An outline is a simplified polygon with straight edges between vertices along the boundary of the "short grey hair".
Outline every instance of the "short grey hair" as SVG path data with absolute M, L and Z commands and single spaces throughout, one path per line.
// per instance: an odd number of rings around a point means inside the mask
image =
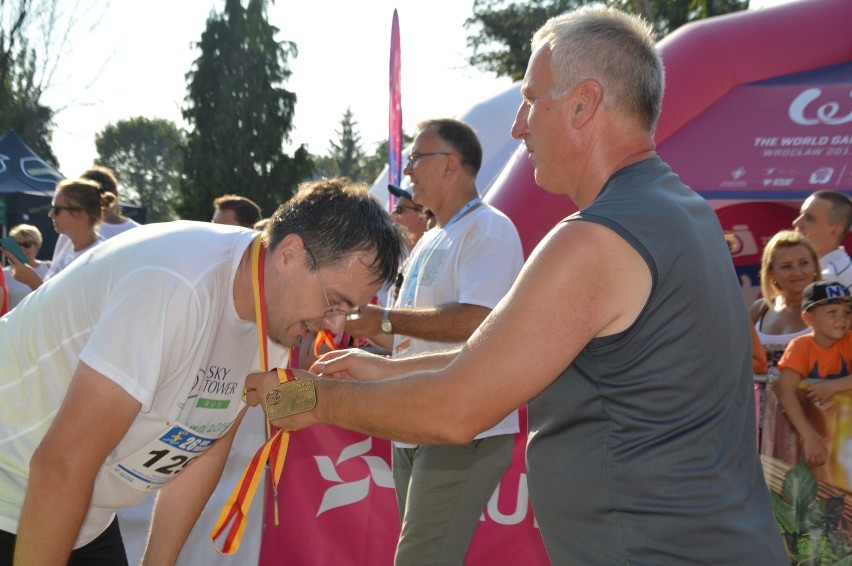
M 613 8 L 594 6 L 586 6 L 569 13 L 551 18 L 532 37 L 533 53 L 545 43 L 550 48 L 553 85 L 552 97 L 559 98 L 565 95 L 580 82 L 587 79 L 595 79 L 603 88 L 604 104 L 619 114 L 637 119 L 649 132 L 653 132 L 661 109 L 664 84 L 663 64 L 655 47 L 655 31 L 645 20 Z

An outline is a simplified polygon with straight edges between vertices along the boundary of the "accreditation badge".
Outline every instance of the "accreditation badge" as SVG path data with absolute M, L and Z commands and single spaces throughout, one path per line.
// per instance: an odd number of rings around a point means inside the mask
M 165 430 L 161 436 L 121 461 L 110 466 L 108 470 L 130 487 L 140 491 L 147 492 L 158 490 L 171 480 L 193 460 L 202 454 L 216 442 L 219 438 L 201 436 L 180 423 L 176 423 Z

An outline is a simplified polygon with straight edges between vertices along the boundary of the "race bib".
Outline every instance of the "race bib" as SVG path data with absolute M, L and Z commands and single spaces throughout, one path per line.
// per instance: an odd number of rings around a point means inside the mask
M 154 440 L 140 450 L 108 468 L 110 472 L 134 489 L 145 492 L 154 491 L 161 488 L 172 479 L 193 460 L 202 454 L 216 442 L 218 438 L 204 437 L 190 430 L 179 422 L 167 429 L 159 438 Z

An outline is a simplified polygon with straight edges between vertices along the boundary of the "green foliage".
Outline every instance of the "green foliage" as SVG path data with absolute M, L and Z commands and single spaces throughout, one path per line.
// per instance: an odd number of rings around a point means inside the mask
M 518 80 L 523 78 L 531 52 L 530 42 L 534 32 L 550 18 L 574 9 L 580 6 L 598 2 L 591 0 L 531 0 L 514 2 L 509 0 L 474 0 L 473 14 L 465 23 L 465 28 L 471 30 L 466 42 L 471 51 L 470 64 L 484 71 Z M 688 22 L 748 8 L 748 0 L 606 0 L 605 4 L 619 8 L 627 12 L 640 14 L 653 24 L 659 36 L 663 37 Z
M 136 201 L 147 208 L 147 221 L 152 222 L 173 220 L 177 217 L 173 207 L 177 194 L 177 188 L 180 176 L 183 135 L 173 122 L 164 119 L 137 117 L 108 125 L 96 137 L 95 141 L 98 154 L 97 163 L 110 167 L 114 170 L 122 186 L 122 196 L 126 199 Z
M 792 564 L 797 565 L 830 566 L 852 566 L 852 547 L 846 531 L 843 516 L 844 501 L 842 497 L 818 499 L 818 482 L 807 464 L 802 460 L 786 474 L 782 495 L 771 492 L 773 510 L 784 539 Z
M 357 181 L 363 181 L 361 164 L 364 156 L 360 143 L 360 135 L 356 128 L 357 124 L 352 113 L 351 108 L 347 108 L 340 122 L 340 130 L 337 130 L 338 142 L 330 140 L 329 152 L 330 164 L 332 169 L 330 176 L 344 176 Z
M 362 163 L 362 173 L 364 178 L 368 183 L 372 183 L 381 173 L 384 167 L 388 164 L 389 158 L 389 141 L 386 139 L 378 143 L 373 153 L 364 157 Z M 412 143 L 413 137 L 404 133 L 403 132 L 402 141 L 403 150 Z M 402 160 L 404 165 L 407 156 L 403 155 Z
M 268 23 L 265 0 L 249 0 L 245 9 L 239 0 L 226 0 L 224 13 L 210 15 L 199 45 L 201 53 L 188 76 L 189 86 L 183 117 L 191 126 L 185 149 L 178 212 L 183 218 L 208 220 L 212 215 L 214 197 L 229 193 L 241 194 L 257 202 L 267 216 L 294 193 L 299 182 L 309 177 L 313 170 L 306 147 L 300 146 L 291 157 L 283 152 L 283 143 L 289 141 L 296 96 L 281 86 L 291 74 L 286 65 L 289 56 L 297 56 L 296 46 L 290 42 L 276 42 L 277 28 Z
M 469 60 L 470 64 L 485 71 L 493 72 L 498 76 L 508 76 L 517 81 L 522 79 L 531 53 L 530 42 L 533 32 L 543 25 L 549 18 L 573 9 L 583 4 L 582 0 L 532 0 L 525 2 L 510 2 L 506 0 L 475 0 L 473 6 L 473 15 L 464 22 L 465 29 L 474 29 L 467 39 L 467 44 L 473 53 Z
M 36 57 L 34 51 L 27 49 L 25 40 L 21 38 L 22 47 L 12 53 L 6 52 L 0 59 L 4 61 L 5 68 L 0 69 L 0 135 L 8 129 L 14 129 L 25 143 L 31 147 L 42 159 L 53 167 L 58 168 L 58 161 L 51 148 L 54 110 L 40 103 L 42 91 L 36 80 Z M 4 30 L 0 29 L 0 38 Z

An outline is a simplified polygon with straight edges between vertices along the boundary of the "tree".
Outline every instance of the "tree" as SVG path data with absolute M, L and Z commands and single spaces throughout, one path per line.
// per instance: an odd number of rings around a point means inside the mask
M 79 35 L 92 36 L 110 0 L 88 0 L 84 2 L 66 2 L 62 0 L 0 0 L 0 133 L 10 128 L 15 130 L 28 145 L 50 164 L 57 168 L 58 162 L 51 148 L 54 115 L 63 108 L 51 108 L 41 103 L 42 95 L 51 88 L 54 75 L 61 67 L 62 58 L 77 41 Z M 93 64 L 92 73 L 97 78 L 97 68 Z M 78 72 L 74 80 L 81 80 Z M 85 26 L 79 23 L 86 18 Z M 94 22 L 90 17 L 95 14 Z
M 384 167 L 388 164 L 389 142 L 385 139 L 378 143 L 373 154 L 365 156 L 362 161 L 362 176 L 367 182 L 372 183 L 381 173 Z M 402 144 L 404 148 L 410 145 L 413 140 L 412 136 L 403 133 L 403 139 Z M 405 156 L 403 156 L 402 162 L 405 163 Z
M 466 43 L 473 53 L 469 60 L 470 64 L 485 71 L 493 72 L 498 76 L 507 76 L 516 81 L 523 78 L 531 53 L 530 40 L 534 31 L 543 25 L 549 18 L 575 8 L 583 4 L 582 0 L 531 0 L 527 2 L 509 2 L 505 0 L 475 0 L 473 6 L 473 15 L 464 22 L 465 29 L 474 28 Z
M 511 2 L 507 0 L 474 0 L 473 14 L 464 24 L 466 29 L 471 30 L 466 42 L 472 53 L 469 59 L 470 64 L 484 71 L 493 72 L 498 76 L 507 76 L 517 81 L 523 78 L 531 53 L 530 41 L 534 32 L 550 18 L 593 2 L 589 0 L 530 0 L 523 2 Z M 655 26 L 659 37 L 663 37 L 687 22 L 748 8 L 748 0 L 607 0 L 605 4 L 620 8 L 627 12 L 640 14 Z
M 360 135 L 356 128 L 357 124 L 350 108 L 346 108 L 340 123 L 340 129 L 335 131 L 339 141 L 330 140 L 328 156 L 317 159 L 316 163 L 317 173 L 327 177 L 344 176 L 356 181 L 364 181 L 363 169 L 364 153 L 360 145 Z
M 8 3 L 0 0 L 0 132 L 13 128 L 29 146 L 47 162 L 56 167 L 58 162 L 50 147 L 53 127 L 53 110 L 39 103 L 43 88 L 41 77 L 37 77 L 36 52 L 28 47 L 27 35 L 41 3 L 30 0 L 20 0 Z
M 183 218 L 209 219 L 213 211 L 213 198 L 228 193 L 240 194 L 257 202 L 266 214 L 270 214 L 294 193 L 299 182 L 311 176 L 312 167 L 307 148 L 300 146 L 291 158 L 282 151 L 284 142 L 289 141 L 296 96 L 281 86 L 291 74 L 286 65 L 289 56 L 297 56 L 296 44 L 276 41 L 277 28 L 267 22 L 265 0 L 249 0 L 245 9 L 239 0 L 226 0 L 224 13 L 210 15 L 198 46 L 202 53 L 187 76 L 189 84 L 183 117 L 191 126 L 185 149 L 178 212 Z
M 97 163 L 112 168 L 121 181 L 124 197 L 129 200 L 135 200 L 147 208 L 147 219 L 152 222 L 174 220 L 176 216 L 173 206 L 176 198 L 180 172 L 183 135 L 173 122 L 164 119 L 137 117 L 108 125 L 96 137 L 95 141 L 98 154 Z

